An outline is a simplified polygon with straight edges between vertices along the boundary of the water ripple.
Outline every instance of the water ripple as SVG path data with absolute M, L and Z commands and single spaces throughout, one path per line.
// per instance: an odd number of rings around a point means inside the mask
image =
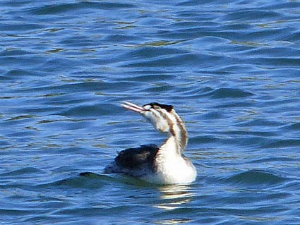
M 51 4 L 44 6 L 40 7 L 36 7 L 33 9 L 31 9 L 31 13 L 37 15 L 60 14 L 72 11 L 77 11 L 77 12 L 82 10 L 94 8 L 93 9 L 109 10 L 123 8 L 131 8 L 135 6 L 131 4 L 122 3 L 106 2 L 79 2 L 77 3 L 69 3 L 50 5 Z
M 0 213 L 3 224 L 99 224 L 125 224 L 143 222 L 151 224 L 171 224 L 175 223 L 198 224 L 298 224 L 300 183 L 299 178 L 299 132 L 300 126 L 299 111 L 300 105 L 299 76 L 300 54 L 299 41 L 299 1 L 218 1 L 179 0 L 166 2 L 154 0 L 145 2 L 121 1 L 36 1 L 22 0 L 18 1 L 2 0 L 0 4 L 1 13 L 0 32 L 0 149 L 1 156 L 0 179 Z M 160 144 L 165 138 L 156 132 L 138 116 L 124 110 L 120 105 L 123 100 L 141 104 L 155 101 L 174 105 L 175 109 L 186 122 L 190 139 L 185 155 L 191 158 L 199 172 L 195 183 L 185 186 L 159 186 L 120 176 L 104 176 L 101 171 L 122 149 L 150 143 Z
M 269 185 L 274 185 L 283 183 L 285 180 L 285 178 L 279 176 L 265 171 L 256 170 L 252 170 L 250 171 L 242 172 L 242 173 L 235 175 L 232 176 L 227 179 L 228 182 L 232 182 L 238 184 L 245 185 L 243 186 L 253 185 L 257 186 L 262 185 L 262 186 Z
M 253 94 L 249 92 L 238 89 L 232 88 L 218 88 L 220 89 L 214 90 L 206 94 L 207 95 L 213 98 L 240 98 L 252 96 Z

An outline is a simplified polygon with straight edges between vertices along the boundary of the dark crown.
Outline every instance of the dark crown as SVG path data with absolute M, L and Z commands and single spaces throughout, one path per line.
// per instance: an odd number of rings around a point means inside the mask
M 162 104 L 156 102 L 152 102 L 152 103 L 146 105 L 150 105 L 153 109 L 154 107 L 154 109 L 158 107 L 161 108 L 165 109 L 167 112 L 171 112 L 172 111 L 174 107 L 172 105 Z

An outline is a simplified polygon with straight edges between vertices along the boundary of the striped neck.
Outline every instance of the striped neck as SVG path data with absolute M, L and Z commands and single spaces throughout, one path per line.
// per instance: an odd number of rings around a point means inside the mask
M 180 117 L 175 113 L 173 113 L 175 120 L 171 125 L 170 123 L 171 130 L 170 128 L 169 140 L 172 136 L 173 137 L 175 144 L 176 142 L 177 150 L 178 154 L 182 154 L 186 147 L 188 142 L 188 133 L 185 127 L 184 123 Z
M 171 151 L 180 156 L 182 155 L 187 145 L 188 141 L 188 134 L 183 122 L 180 117 L 176 115 L 175 117 L 176 119 L 176 123 L 173 123 L 171 126 L 170 132 L 168 138 L 165 143 L 161 146 L 161 149 L 165 149 L 169 152 Z

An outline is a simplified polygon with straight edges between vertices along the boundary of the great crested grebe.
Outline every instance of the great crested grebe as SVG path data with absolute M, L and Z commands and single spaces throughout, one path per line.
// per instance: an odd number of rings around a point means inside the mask
M 184 156 L 183 152 L 187 145 L 188 141 L 188 134 L 183 121 L 178 115 L 172 105 L 168 105 L 156 103 L 147 104 L 142 107 L 129 102 L 124 102 L 123 107 L 129 110 L 139 113 L 144 117 L 153 125 L 156 130 L 168 134 L 168 138 L 162 146 L 158 147 L 155 145 L 143 145 L 138 148 L 131 148 L 121 151 L 112 163 L 105 168 L 104 173 L 120 173 L 138 178 L 152 183 L 165 184 L 185 184 L 193 182 L 196 179 L 197 173 L 196 169 L 190 159 Z

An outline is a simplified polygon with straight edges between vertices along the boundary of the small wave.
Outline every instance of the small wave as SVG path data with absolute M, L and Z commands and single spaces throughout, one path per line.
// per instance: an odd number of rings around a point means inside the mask
M 0 174 L 0 176 L 16 176 L 21 175 L 32 174 L 41 173 L 42 171 L 33 167 L 27 167 L 19 169 L 4 173 Z
M 284 130 L 288 130 L 299 131 L 300 129 L 300 123 L 294 123 L 283 127 L 282 129 Z
M 64 187 L 66 186 L 75 188 L 79 188 L 96 189 L 103 187 L 106 183 L 109 183 L 107 181 L 113 179 L 108 176 L 103 175 L 94 173 L 86 172 L 87 173 L 82 173 L 78 176 L 70 177 L 45 184 L 37 185 L 42 188 L 60 187 L 60 186 Z
M 156 58 L 161 59 L 163 55 L 164 56 L 168 55 L 169 56 L 181 54 L 185 54 L 188 53 L 182 50 L 178 50 L 173 48 L 163 47 L 159 48 L 152 46 L 148 46 L 144 47 L 141 47 L 137 49 L 135 49 L 129 53 L 125 54 L 124 58 L 134 59 L 135 58 L 140 60 L 143 59 L 149 60 L 151 58 Z
M 200 135 L 202 136 L 197 136 L 190 139 L 190 142 L 194 144 L 201 144 L 214 143 L 219 141 L 218 138 L 214 137 L 210 135 Z
M 269 143 L 263 146 L 263 148 L 280 148 L 295 147 L 299 147 L 300 145 L 300 139 L 287 139 L 283 140 L 273 140 Z
M 161 58 L 157 58 L 144 60 L 139 60 L 135 62 L 132 62 L 124 64 L 123 66 L 128 68 L 129 67 L 137 68 L 146 67 L 150 68 L 165 67 L 182 67 L 186 66 L 189 67 L 192 65 L 197 65 L 204 60 L 203 56 L 204 55 L 188 53 L 190 54 L 185 54 L 169 55 L 165 57 Z
M 36 15 L 40 15 L 57 14 L 65 13 L 70 11 L 79 10 L 90 9 L 90 8 L 106 10 L 124 8 L 132 8 L 135 6 L 131 4 L 120 3 L 102 2 L 80 2 L 78 3 L 67 3 L 51 5 L 47 5 L 40 7 L 35 8 L 31 10 L 32 13 Z
M 273 185 L 282 183 L 282 182 L 286 179 L 282 177 L 271 173 L 269 172 L 258 170 L 252 170 L 244 172 L 234 175 L 228 178 L 227 181 L 230 182 L 245 185 L 245 186 L 250 185 Z
M 250 161 L 252 163 L 256 163 L 260 164 L 264 163 L 277 162 L 281 163 L 284 162 L 293 162 L 298 160 L 296 159 L 295 159 L 287 157 L 264 157 L 262 158 Z
M 240 10 L 236 12 L 228 13 L 225 17 L 224 19 L 228 20 L 232 20 L 236 21 L 241 20 L 245 21 L 246 20 L 257 20 L 257 18 L 263 19 L 270 18 L 274 18 L 279 17 L 280 14 L 276 12 L 273 12 L 269 10 L 263 10 L 243 9 L 245 10 Z
M 230 88 L 220 88 L 215 90 L 214 90 L 206 94 L 206 95 L 211 97 L 214 98 L 242 98 L 252 96 L 253 94 L 249 92 L 241 90 L 242 89 Z
M 51 182 L 37 185 L 37 187 L 42 188 L 53 188 L 58 189 L 56 188 L 61 188 L 65 189 L 66 187 L 70 188 L 89 189 L 100 189 L 105 186 L 107 185 L 111 185 L 113 183 L 118 183 L 122 184 L 133 185 L 137 187 L 152 187 L 151 184 L 147 183 L 147 182 L 129 177 L 124 176 L 114 175 L 101 174 L 90 172 L 82 172 L 80 174 Z
M 81 117 L 91 117 L 98 116 L 109 115 L 113 112 L 115 112 L 120 108 L 117 108 L 113 105 L 107 104 L 103 104 L 101 105 L 82 105 L 71 107 L 68 109 L 62 112 L 60 115 L 64 116 Z
M 205 119 L 219 119 L 224 117 L 224 115 L 222 113 L 218 112 L 207 112 L 209 113 L 204 113 L 202 117 Z
M 283 123 L 282 122 L 265 119 L 252 119 L 252 120 L 245 122 L 239 123 L 238 126 L 245 126 L 252 127 L 256 126 L 263 127 L 272 127 L 281 126 Z

